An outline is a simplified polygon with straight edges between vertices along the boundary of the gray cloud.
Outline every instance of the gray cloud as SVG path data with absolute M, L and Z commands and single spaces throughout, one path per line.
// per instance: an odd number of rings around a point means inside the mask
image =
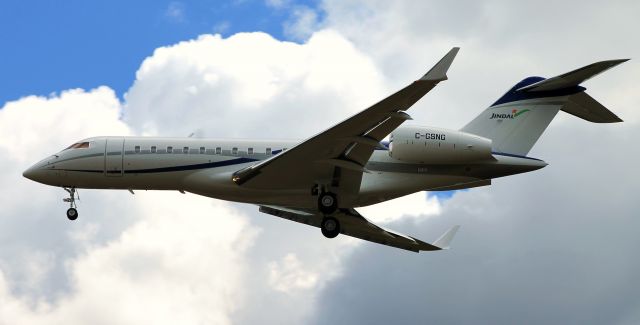
M 533 173 L 495 180 L 493 186 L 459 193 L 444 204 L 441 215 L 428 219 L 406 219 L 394 222 L 388 226 L 425 239 L 433 238 L 453 224 L 463 224 L 451 251 L 416 255 L 369 244 L 360 246 L 344 259 L 342 276 L 328 283 L 318 299 L 315 313 L 308 318 L 309 322 L 319 324 L 347 323 L 386 324 L 390 323 L 481 324 L 573 324 L 633 324 L 640 321 L 638 292 L 640 284 L 636 279 L 640 264 L 635 257 L 640 241 L 634 231 L 640 226 L 637 216 L 640 178 L 634 165 L 639 155 L 631 140 L 639 137 L 637 108 L 640 103 L 633 78 L 638 70 L 638 64 L 632 61 L 587 82 L 590 93 L 628 122 L 611 125 L 595 125 L 561 113 L 551 125 L 530 155 L 548 160 L 550 166 Z M 397 80 L 436 52 L 445 52 L 444 46 L 461 45 L 462 50 L 449 75 L 450 79 L 411 110 L 412 116 L 425 124 L 459 127 L 498 97 L 511 85 L 528 75 L 552 76 L 598 60 L 637 56 L 640 49 L 632 33 L 640 28 L 634 17 L 639 6 L 634 2 L 614 2 L 605 6 L 598 2 L 526 3 L 500 1 L 451 3 L 402 1 L 396 2 L 326 1 L 327 27 L 335 28 L 349 37 L 357 47 L 371 55 L 388 77 Z
M 637 215 L 640 206 L 634 193 L 640 193 L 637 174 L 633 174 L 635 162 L 624 149 L 624 138 L 640 136 L 636 128 L 601 127 L 601 132 L 584 131 L 580 135 L 568 128 L 559 128 L 544 138 L 543 156 L 551 160 L 551 165 L 540 171 L 525 175 L 496 180 L 491 187 L 458 193 L 444 205 L 443 213 L 434 220 L 397 222 L 389 226 L 427 238 L 453 224 L 463 225 L 451 251 L 419 255 L 414 255 L 370 245 L 363 246 L 345 259 L 344 276 L 328 285 L 322 294 L 317 308 L 323 316 L 314 315 L 314 324 L 350 323 L 385 324 L 391 323 L 486 324 L 596 324 L 637 323 L 640 304 L 637 294 L 640 284 L 637 280 L 640 263 L 635 257 L 640 240 L 636 232 L 640 225 Z M 600 150 L 580 150 L 585 143 Z

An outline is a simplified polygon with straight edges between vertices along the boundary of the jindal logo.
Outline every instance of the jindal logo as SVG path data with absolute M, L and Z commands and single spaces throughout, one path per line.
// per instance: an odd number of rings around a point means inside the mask
M 491 119 L 514 119 L 520 115 L 531 110 L 527 109 L 522 110 L 514 109 L 513 109 L 511 113 L 502 113 L 498 114 L 493 112 L 490 118 Z

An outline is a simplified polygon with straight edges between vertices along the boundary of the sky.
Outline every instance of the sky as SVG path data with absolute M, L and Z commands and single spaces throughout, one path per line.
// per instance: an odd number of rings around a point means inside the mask
M 284 38 L 283 23 L 292 17 L 292 10 L 279 7 L 288 1 L 256 1 L 252 0 L 224 1 L 192 1 L 188 2 L 142 0 L 133 2 L 129 1 L 88 2 L 79 0 L 63 1 L 25 1 L 10 0 L 2 2 L 0 16 L 0 37 L 7 46 L 3 47 L 3 58 L 0 62 L 0 71 L 14 78 L 0 89 L 0 101 L 4 102 L 28 95 L 45 95 L 65 89 L 76 88 L 88 89 L 107 84 L 120 96 L 126 92 L 135 78 L 135 72 L 144 58 L 152 54 L 155 48 L 194 38 L 202 34 L 219 33 L 226 36 L 245 31 L 263 31 L 280 39 Z M 318 4 L 313 1 L 296 1 L 295 5 L 304 8 L 313 8 Z
M 94 3 L 79 1 L 3 1 L 0 7 L 1 70 L 5 81 L 0 88 L 0 226 L 0 324 L 176 324 L 386 324 L 390 323 L 483 324 L 636 324 L 640 322 L 640 261 L 636 258 L 638 246 L 640 175 L 637 171 L 640 97 L 638 86 L 640 47 L 636 35 L 640 5 L 635 1 L 478 1 L 239 0 L 224 2 L 192 1 L 118 1 Z M 416 124 L 459 129 L 518 81 L 532 75 L 551 77 L 599 60 L 625 58 L 631 60 L 586 82 L 587 92 L 626 121 L 618 124 L 593 124 L 560 112 L 530 154 L 550 164 L 535 172 L 494 180 L 491 186 L 440 195 L 419 193 L 358 210 L 364 215 L 392 229 L 430 241 L 454 224 L 463 225 L 449 251 L 416 254 L 340 236 L 328 241 L 315 229 L 259 213 L 256 207 L 174 192 L 141 192 L 80 190 L 79 219 L 70 223 L 65 216 L 64 191 L 25 180 L 21 172 L 36 161 L 82 138 L 101 135 L 198 136 L 245 138 L 305 138 L 357 112 L 419 77 L 452 47 L 461 46 L 448 78 L 409 110 Z

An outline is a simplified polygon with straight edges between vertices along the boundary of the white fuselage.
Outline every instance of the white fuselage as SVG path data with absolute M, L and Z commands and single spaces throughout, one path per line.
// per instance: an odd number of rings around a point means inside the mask
M 68 148 L 39 162 L 24 172 L 24 176 L 47 185 L 76 188 L 139 190 L 170 190 L 185 191 L 214 198 L 249 203 L 312 208 L 316 206 L 316 199 L 310 192 L 310 188 L 295 188 L 284 190 L 265 190 L 246 188 L 231 181 L 233 173 L 295 146 L 299 141 L 233 140 L 187 138 L 133 137 L 95 137 L 78 142 L 74 148 Z M 415 192 L 427 190 L 450 190 L 485 185 L 493 178 L 534 170 L 546 166 L 544 162 L 536 159 L 497 154 L 490 160 L 467 163 L 443 164 L 410 163 L 391 158 L 388 150 L 379 149 L 374 152 L 365 168 L 370 172 L 363 174 L 359 195 L 352 201 L 339 203 L 344 207 L 364 206 L 388 200 Z

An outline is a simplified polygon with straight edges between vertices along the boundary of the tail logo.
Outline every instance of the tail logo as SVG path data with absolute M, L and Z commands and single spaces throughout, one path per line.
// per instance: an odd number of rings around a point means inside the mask
M 498 113 L 492 113 L 490 119 L 514 119 L 526 112 L 531 111 L 528 109 L 519 110 L 517 109 L 513 109 L 511 113 L 502 113 L 496 114 Z

